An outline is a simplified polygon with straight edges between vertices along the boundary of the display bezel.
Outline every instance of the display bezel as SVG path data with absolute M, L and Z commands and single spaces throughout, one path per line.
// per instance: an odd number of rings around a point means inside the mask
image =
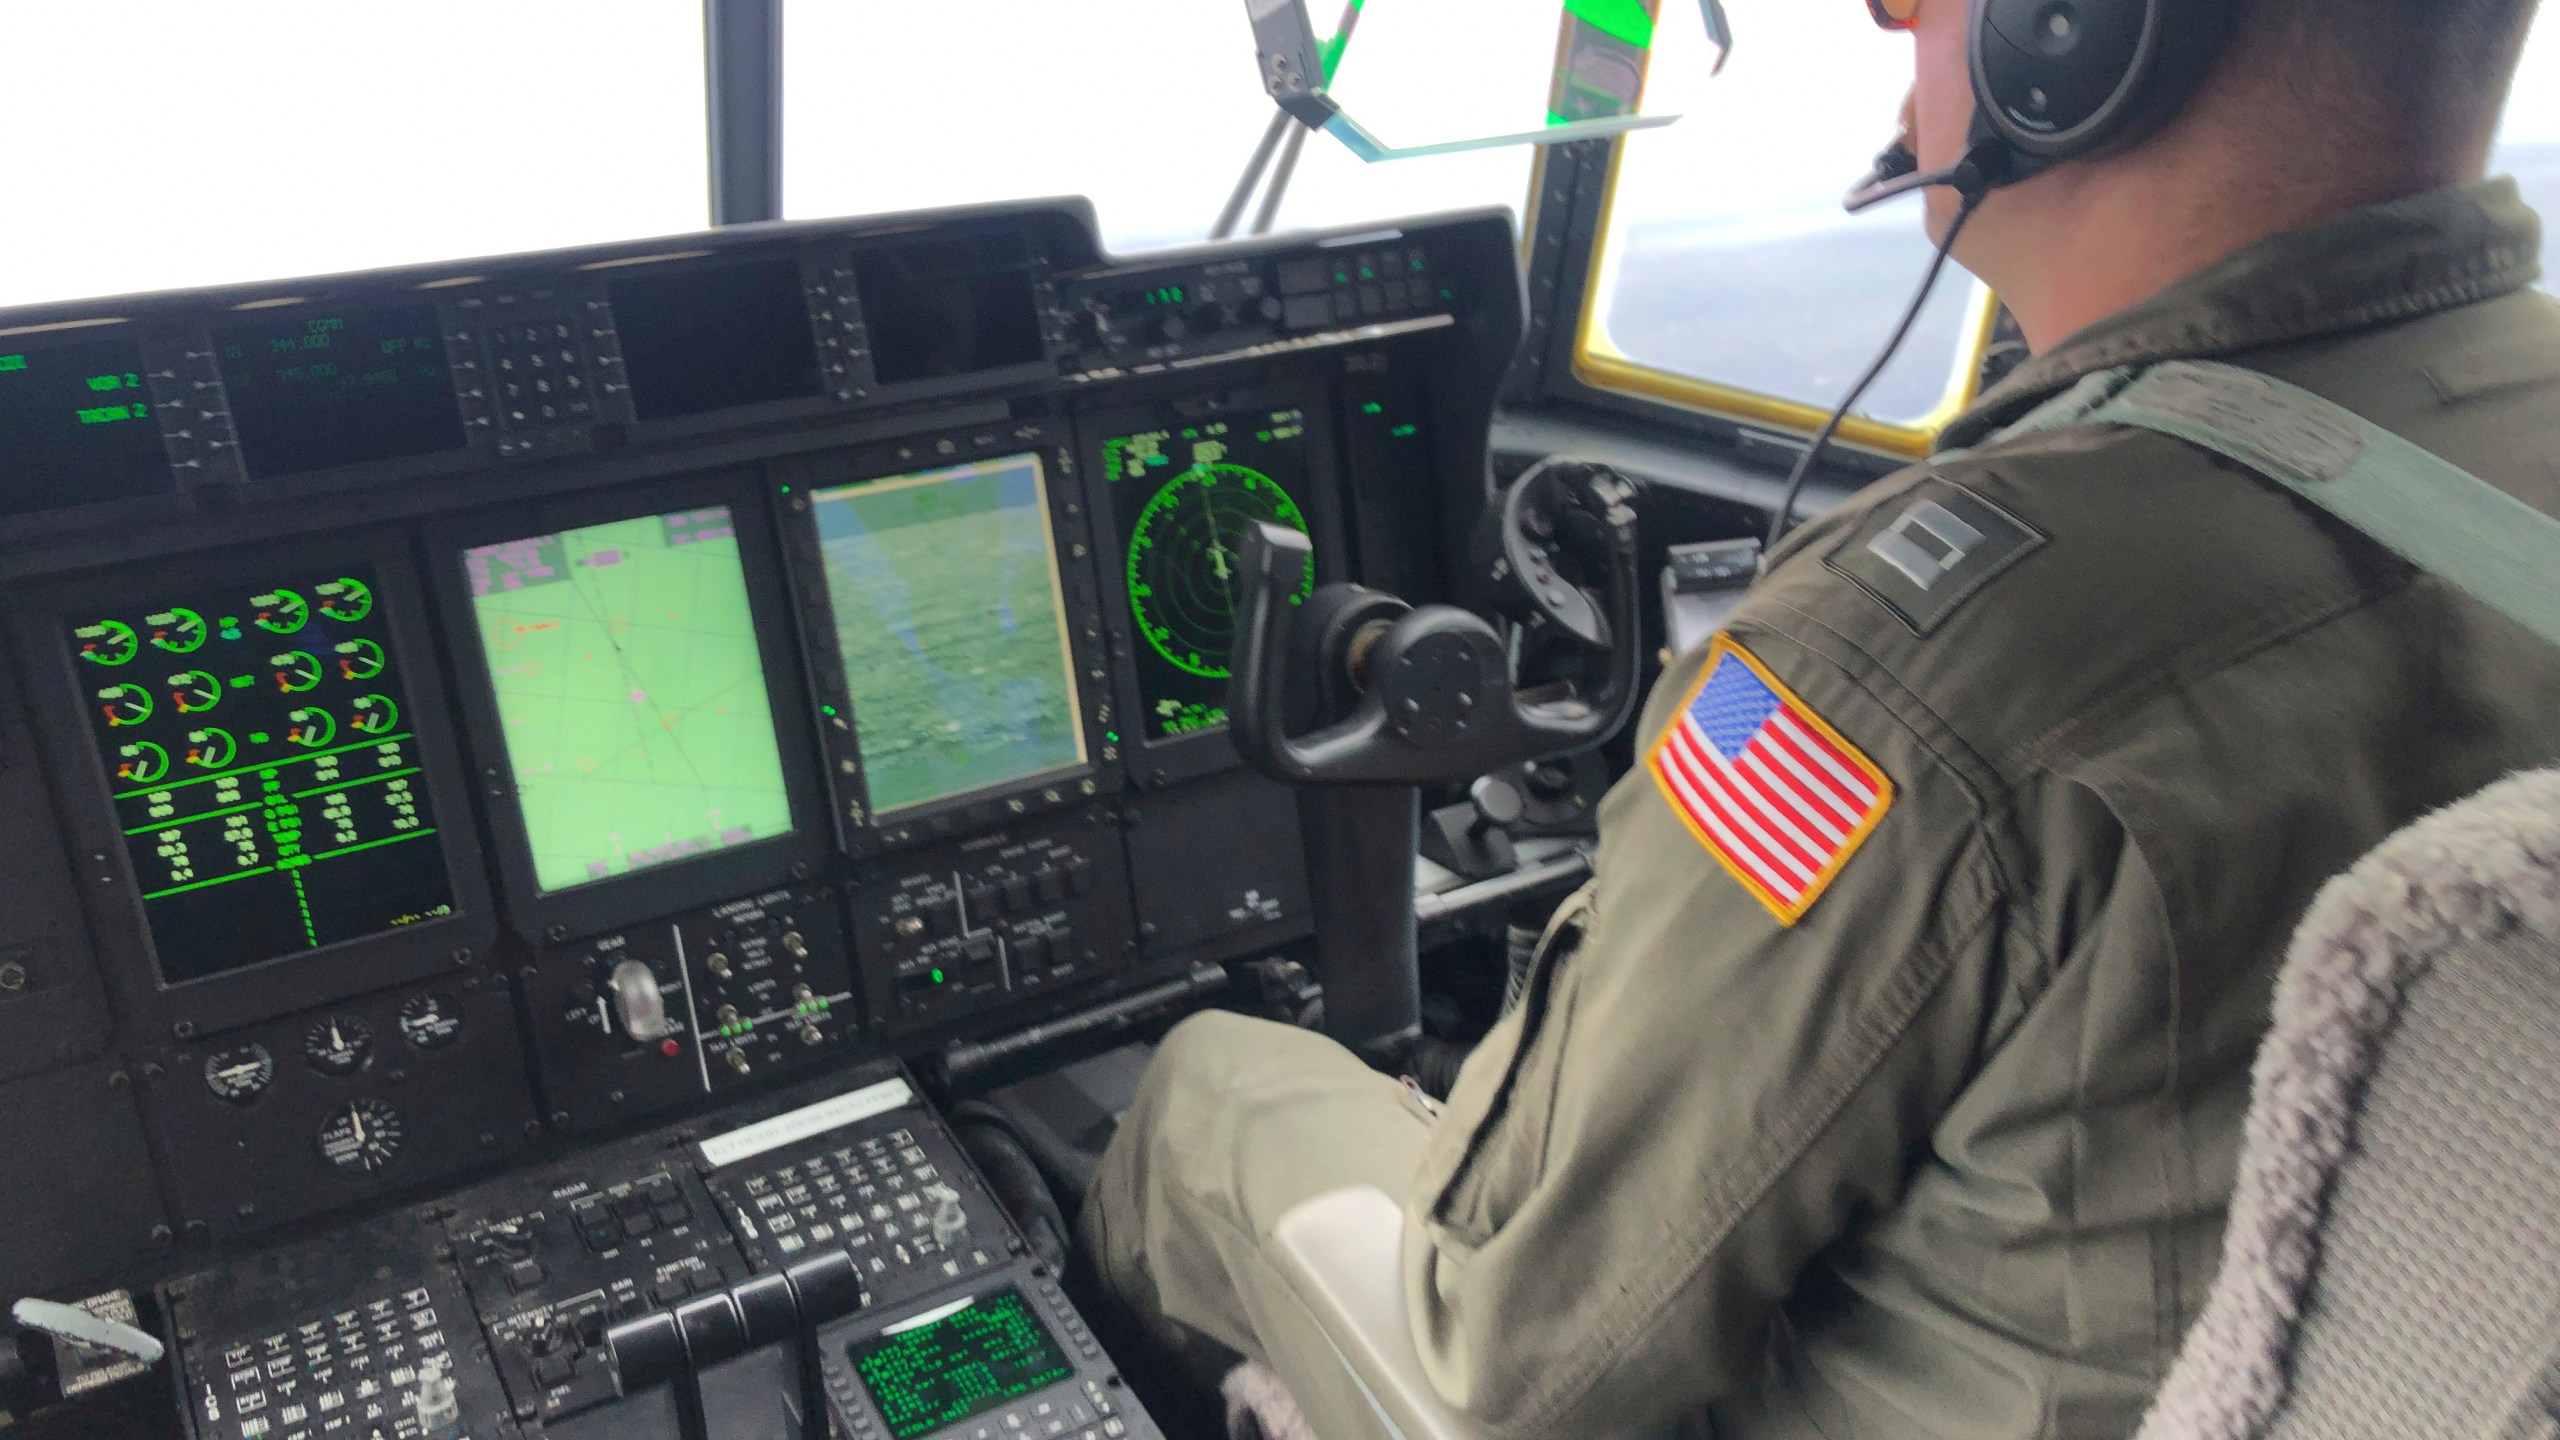
M 591 495 L 473 513 L 428 527 L 427 541 L 439 618 L 450 641 L 461 714 L 493 841 L 505 916 L 511 928 L 533 944 L 551 944 L 771 889 L 810 876 L 827 850 L 807 699 L 788 629 L 793 618 L 781 584 L 771 518 L 752 469 L 690 476 Z M 793 828 L 791 833 L 545 894 L 537 882 L 523 810 L 513 785 L 495 689 L 489 684 L 464 553 L 478 546 L 715 505 L 731 508 Z
M 463 406 L 451 341 L 457 327 L 446 305 L 430 295 L 391 297 L 352 289 L 343 295 L 314 295 L 289 305 L 253 308 L 237 306 L 201 320 L 204 342 L 221 385 L 234 456 L 243 482 L 264 489 L 300 486 L 335 477 L 393 472 L 406 466 L 434 471 L 471 463 L 481 450 Z M 228 327 L 281 323 L 319 313 L 334 312 L 371 319 L 404 310 L 422 310 L 430 319 L 438 344 L 433 357 L 444 369 L 443 399 L 453 421 L 455 443 L 428 450 L 410 450 L 257 475 L 255 448 L 241 438 L 237 410 L 232 399 L 233 374 L 221 358 L 222 331 Z M 309 428 L 309 417 L 302 417 L 301 426 Z
M 954 231 L 946 235 L 910 232 L 863 237 L 841 254 L 850 276 L 852 265 L 864 256 L 943 240 L 968 241 L 990 236 L 1021 238 L 1026 243 L 1022 268 L 1029 287 L 1043 354 L 1032 360 L 953 375 L 890 383 L 880 381 L 870 365 L 870 398 L 875 402 L 913 400 L 1056 381 L 1058 371 L 1057 357 L 1062 350 L 1053 292 L 1048 281 L 1049 261 L 1036 235 L 1021 228 L 992 226 Z M 868 319 L 857 287 L 850 305 L 867 330 Z
M 1250 410 L 1297 409 L 1305 416 L 1308 463 L 1304 494 L 1293 495 L 1310 522 L 1318 585 L 1350 579 L 1342 515 L 1339 448 L 1328 386 L 1317 380 L 1289 381 L 1170 398 L 1143 405 L 1082 413 L 1077 417 L 1078 451 L 1084 458 L 1096 515 L 1097 552 L 1106 595 L 1113 597 L 1103 605 L 1112 634 L 1113 674 L 1121 713 L 1130 717 L 1130 765 L 1144 785 L 1161 786 L 1215 773 L 1243 764 L 1225 725 L 1159 741 L 1148 737 L 1141 719 L 1143 702 L 1136 657 L 1140 639 L 1123 589 L 1117 583 L 1127 563 L 1119 516 L 1101 451 L 1110 439 L 1138 432 L 1182 426 Z
M 807 458 L 774 471 L 786 559 L 815 703 L 814 723 L 826 747 L 828 779 L 839 843 L 850 855 L 865 856 L 934 842 L 1086 802 L 1119 789 L 1124 745 L 1109 739 L 1119 709 L 1105 660 L 1088 492 L 1063 423 L 1037 421 L 939 432 Z M 816 526 L 805 496 L 809 490 L 884 479 L 1029 452 L 1041 458 L 1079 708 L 1086 731 L 1086 762 L 900 810 L 884 822 L 872 813 L 859 742 L 859 719 L 842 662 Z
M 153 493 L 112 498 L 0 516 L 12 536 L 32 536 L 54 531 L 93 527 L 118 516 L 142 522 L 181 513 L 189 506 L 179 468 L 167 461 L 167 442 L 159 391 L 146 384 L 143 391 L 152 404 L 151 431 L 161 444 L 166 488 Z M 150 327 L 121 317 L 103 318 L 97 323 L 67 322 L 0 333 L 0 352 L 32 353 L 114 342 L 131 343 L 145 375 L 166 367 L 172 339 Z
M 132 588 L 94 572 L 17 592 L 11 606 L 18 651 L 28 664 L 32 706 L 63 792 L 60 799 L 104 967 L 124 1018 L 139 1030 L 186 1039 L 479 963 L 486 958 L 497 929 L 457 737 L 445 728 L 417 728 L 416 743 L 453 897 L 453 915 L 172 985 L 164 982 L 140 893 L 116 820 L 112 790 L 88 726 L 69 624 Z M 429 601 L 401 533 L 377 530 L 294 539 L 295 554 L 314 557 L 304 569 L 347 563 L 372 566 L 404 688 L 415 713 L 452 717 L 427 616 Z M 274 546 L 236 547 L 155 564 L 145 588 L 155 593 L 241 582 L 273 567 Z

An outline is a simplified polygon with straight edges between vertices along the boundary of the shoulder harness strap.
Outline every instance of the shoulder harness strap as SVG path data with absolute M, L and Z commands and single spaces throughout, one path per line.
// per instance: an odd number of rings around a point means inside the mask
M 2560 522 L 2400 437 L 2307 390 L 2250 369 L 2225 364 L 2182 361 L 2094 374 L 1998 434 L 2001 439 L 2082 425 L 2129 425 L 2164 433 L 2225 456 L 2315 504 L 2421 569 L 2461 589 L 2551 643 L 2560 647 Z

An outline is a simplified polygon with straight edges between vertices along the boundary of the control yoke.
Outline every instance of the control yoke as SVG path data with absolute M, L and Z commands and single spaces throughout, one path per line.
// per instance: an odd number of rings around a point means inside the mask
M 1587 748 L 1615 732 L 1634 707 L 1640 661 L 1635 486 L 1605 466 L 1555 456 L 1529 469 L 1488 510 L 1477 536 L 1472 589 L 1514 629 L 1512 635 L 1472 610 L 1437 603 L 1419 607 L 1362 586 L 1330 584 L 1294 605 L 1312 550 L 1306 535 L 1268 522 L 1248 526 L 1240 552 L 1247 600 L 1230 676 L 1231 733 L 1248 763 L 1274 778 L 1299 785 L 1400 784 L 1471 780 L 1486 773 Z M 1592 694 L 1571 686 L 1516 687 L 1513 643 L 1550 635 L 1606 664 L 1604 679 Z M 1315 684 L 1318 713 L 1341 717 L 1303 736 L 1284 733 L 1291 681 Z

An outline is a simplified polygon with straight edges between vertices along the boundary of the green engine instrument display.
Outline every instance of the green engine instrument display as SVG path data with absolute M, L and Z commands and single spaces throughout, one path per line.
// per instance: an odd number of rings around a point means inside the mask
M 1074 1372 L 1056 1341 L 1019 1289 L 1008 1289 L 963 1303 L 956 1311 L 899 1327 L 882 1336 L 850 1346 L 847 1355 L 881 1413 L 892 1440 L 909 1440 L 1020 1398 L 1071 1377 Z
M 889 813 L 1082 765 L 1087 753 L 1042 459 L 1024 454 L 913 474 L 820 489 L 809 497 L 873 815 Z
M 1311 526 L 1296 497 L 1308 476 L 1304 412 L 1293 409 L 1239 413 L 1110 439 L 1103 446 L 1104 472 L 1122 535 L 1126 589 L 1132 615 L 1142 725 L 1149 740 L 1163 740 L 1224 726 L 1229 656 L 1237 637 L 1241 577 L 1238 558 L 1246 526 L 1261 520 L 1308 532 Z M 1312 593 L 1312 562 L 1296 598 Z
M 539 889 L 549 894 L 792 832 L 792 822 L 763 666 L 730 510 L 716 506 L 575 529 L 470 549 L 463 555 L 489 683 L 494 694 Z
M 413 708 L 399 676 L 372 569 L 355 568 L 216 587 L 76 623 L 68 636 L 164 980 L 172 985 L 453 914 L 453 895 L 415 743 Z

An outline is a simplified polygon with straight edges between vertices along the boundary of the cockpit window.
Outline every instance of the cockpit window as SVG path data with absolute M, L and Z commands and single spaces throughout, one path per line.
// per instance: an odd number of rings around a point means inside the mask
M 1749 38 L 1678 125 L 1628 136 L 1620 147 L 1575 362 L 1583 381 L 1789 429 L 1812 430 L 1873 357 L 1931 259 L 1918 202 L 1904 199 L 1858 218 L 1842 213 L 1840 197 L 1892 134 L 1911 68 L 1908 45 L 1878 35 L 1860 7 L 1781 0 L 1731 0 L 1735 26 Z M 1987 293 L 1951 269 L 1904 347 L 1843 433 L 1847 439 L 1891 452 L 1918 453 L 1971 396 L 1992 314 Z M 2529 45 L 2491 171 L 2514 174 L 2546 220 L 2545 287 L 2560 283 L 2560 9 L 2545 9 Z
M 1041 0 L 975 0 L 967 6 L 889 3 L 885 0 L 788 0 L 784 7 L 784 210 L 797 219 L 1069 194 L 1092 198 L 1105 244 L 1117 252 L 1204 241 L 1274 112 L 1259 83 L 1249 16 L 1235 0 L 1113 0 L 1108 6 Z M 1518 214 L 1527 194 L 1533 151 L 1523 147 L 1364 164 L 1330 136 L 1309 135 L 1276 222 L 1280 230 L 1360 223 L 1464 206 L 1505 205 Z
M 0 305 L 348 270 L 695 230 L 709 222 L 701 0 L 396 0 L 355 6 L 331 0 L 275 0 L 267 4 L 166 5 L 110 14 L 96 5 L 0 5 L 0 69 L 7 77 L 0 183 L 10 219 L 0 234 Z
M 2560 7 L 2545 5 L 2539 14 L 2511 92 L 2505 123 L 2491 162 L 2491 172 L 2515 175 L 2527 200 L 2544 219 L 2543 288 L 2560 292 Z
M 1912 70 L 1909 43 L 1879 34 L 1863 7 L 1784 0 L 1732 0 L 1733 25 L 1746 40 L 1675 125 L 1630 136 L 1620 145 L 1575 367 L 1585 381 L 1787 428 L 1811 430 L 1875 356 L 1932 258 L 1917 200 L 1901 200 L 1854 218 L 1842 213 L 1841 197 L 1891 138 Z M 1965 400 L 1987 335 L 1988 297 L 1958 269 L 1950 269 L 1896 360 L 1874 386 L 1845 438 L 1886 450 L 1916 453 Z

